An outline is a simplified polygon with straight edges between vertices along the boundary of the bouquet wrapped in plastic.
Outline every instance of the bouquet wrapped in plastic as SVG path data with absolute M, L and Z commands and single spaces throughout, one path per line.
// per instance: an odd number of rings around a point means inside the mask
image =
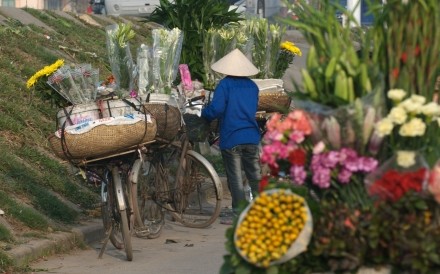
M 178 67 L 180 60 L 181 48 L 182 50 L 183 33 L 177 27 L 171 30 L 161 29 L 155 29 L 152 31 L 153 41 L 152 71 L 154 87 L 159 93 L 171 94 L 172 83 L 175 79 L 177 75 Z
M 107 46 L 109 61 L 111 67 L 112 73 L 115 78 L 117 88 L 126 91 L 132 91 L 133 87 L 135 68 L 130 49 L 129 42 L 135 35 L 134 31 L 131 29 L 131 25 L 127 24 L 114 24 L 106 27 L 107 41 Z

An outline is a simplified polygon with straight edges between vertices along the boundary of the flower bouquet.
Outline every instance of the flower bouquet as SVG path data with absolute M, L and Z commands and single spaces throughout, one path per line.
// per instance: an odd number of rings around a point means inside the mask
M 306 113 L 300 110 L 296 110 L 283 117 L 279 114 L 274 114 L 267 123 L 267 132 L 263 138 L 263 147 L 261 157 L 262 163 L 268 165 L 272 176 L 281 177 L 296 185 L 305 185 L 315 192 L 319 197 L 329 193 L 339 196 L 354 206 L 363 203 L 369 203 L 361 180 L 363 176 L 375 170 L 378 164 L 376 159 L 360 155 L 353 149 L 344 147 L 336 150 L 328 149 L 323 142 L 313 143 L 311 135 L 316 134 Z
M 67 95 L 59 92 L 53 93 L 53 88 L 48 86 L 47 79 L 55 72 L 64 65 L 64 59 L 59 59 L 52 64 L 43 68 L 38 71 L 28 79 L 26 85 L 28 89 L 35 88 L 33 89 L 38 89 L 42 92 L 38 94 L 44 99 L 50 100 L 59 106 L 64 106 L 69 100 Z M 44 79 L 47 81 L 40 81 L 40 79 Z M 43 87 L 40 85 L 46 85 Z
M 137 59 L 138 81 L 137 80 L 138 87 L 138 91 L 139 95 L 141 95 L 146 94 L 148 89 L 151 84 L 150 77 L 151 79 L 150 73 L 151 75 L 150 66 L 150 59 L 151 57 L 149 53 L 149 48 L 147 45 L 143 44 L 138 48 L 137 53 Z
M 281 43 L 279 53 L 275 62 L 275 66 L 273 72 L 274 70 L 272 77 L 275 78 L 282 78 L 285 72 L 288 68 L 293 62 L 295 56 L 302 56 L 302 53 L 300 49 L 292 42 L 288 41 L 285 41 Z
M 122 24 L 114 24 L 106 27 L 108 56 L 111 69 L 116 81 L 117 88 L 129 92 L 133 87 L 134 76 L 133 73 L 135 70 L 134 64 L 130 50 L 129 41 L 134 38 L 135 34 L 130 24 L 120 23 Z M 126 98 L 126 93 L 121 96 Z
M 154 87 L 155 90 L 160 93 L 170 94 L 173 82 L 177 75 L 178 68 L 182 46 L 183 34 L 177 27 L 171 30 L 161 29 L 155 29 L 152 31 L 153 41 L 152 71 Z

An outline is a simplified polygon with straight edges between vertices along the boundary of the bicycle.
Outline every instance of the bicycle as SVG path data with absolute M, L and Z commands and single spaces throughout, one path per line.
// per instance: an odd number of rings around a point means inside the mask
M 223 191 L 220 179 L 212 165 L 200 154 L 193 150 L 188 138 L 185 124 L 183 124 L 175 138 L 171 140 L 156 137 L 155 142 L 144 147 L 139 159 L 134 164 L 130 179 L 135 186 L 133 190 L 133 198 L 137 198 L 137 203 L 134 203 L 134 212 L 136 223 L 140 228 L 135 235 L 149 238 L 157 238 L 160 234 L 165 220 L 165 212 L 170 213 L 173 219 L 188 227 L 197 228 L 205 228 L 212 224 L 220 214 Z
M 98 258 L 102 258 L 104 252 L 109 239 L 115 248 L 120 250 L 124 249 L 128 261 L 133 261 L 133 255 L 131 237 L 134 229 L 133 200 L 133 184 L 129 183 L 129 178 L 137 157 L 136 153 L 137 149 L 134 149 L 109 158 L 97 159 L 92 160 L 83 165 L 87 181 L 96 185 L 100 184 L 101 190 L 101 215 L 105 231 L 107 236 L 105 239 Z

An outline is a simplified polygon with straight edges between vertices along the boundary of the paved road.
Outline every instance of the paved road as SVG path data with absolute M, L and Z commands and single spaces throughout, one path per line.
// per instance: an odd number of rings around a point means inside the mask
M 102 244 L 94 243 L 85 250 L 75 250 L 65 255 L 56 255 L 32 264 L 31 268 L 37 273 L 65 273 L 73 274 L 96 273 L 109 274 L 132 273 L 155 274 L 159 273 L 174 274 L 190 273 L 195 274 L 211 274 L 218 273 L 223 261 L 223 255 L 226 254 L 225 247 L 225 231 L 230 226 L 220 224 L 218 219 L 211 227 L 204 229 L 193 229 L 169 222 L 165 224 L 165 229 L 160 237 L 152 240 L 133 238 L 133 253 L 134 258 L 132 262 L 126 261 L 124 252 L 117 250 L 109 243 L 101 260 L 98 257 Z
M 223 262 L 223 257 L 226 253 L 225 246 L 226 239 L 225 234 L 229 225 L 220 224 L 220 218 L 209 227 L 204 229 L 188 228 L 168 220 L 160 237 L 156 239 L 148 239 L 132 238 L 133 248 L 133 261 L 128 263 L 124 252 L 116 249 L 109 242 L 101 259 L 97 259 L 102 247 L 102 242 L 96 242 L 89 245 L 84 250 L 76 249 L 66 254 L 55 255 L 40 260 L 31 264 L 30 268 L 36 273 L 58 273 L 73 274 L 96 273 L 109 274 L 132 273 L 155 274 L 159 273 L 170 274 L 211 274 L 218 273 Z M 231 197 L 223 179 L 223 188 L 224 196 L 222 202 L 222 209 L 231 207 Z

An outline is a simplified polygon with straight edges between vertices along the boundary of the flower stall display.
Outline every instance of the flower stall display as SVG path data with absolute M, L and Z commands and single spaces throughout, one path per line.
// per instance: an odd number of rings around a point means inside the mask
M 374 171 L 379 163 L 375 158 L 360 155 L 353 149 L 345 147 L 336 150 L 327 148 L 322 141 L 313 144 L 311 135 L 318 133 L 312 127 L 310 119 L 303 110 L 294 110 L 285 117 L 281 117 L 281 114 L 274 114 L 267 123 L 267 131 L 263 139 L 263 147 L 261 157 L 261 163 L 269 166 L 271 175 L 281 177 L 296 185 L 307 185 L 320 197 L 327 195 L 337 195 L 340 199 L 349 203 L 353 206 L 363 205 L 368 202 L 363 183 L 363 176 Z
M 316 9 L 301 0 L 294 10 L 301 20 L 285 22 L 299 29 L 311 45 L 303 75 L 303 87 L 293 97 L 296 109 L 285 115 L 275 113 L 266 124 L 267 131 L 263 139 L 261 160 L 267 172 L 260 182 L 260 191 L 288 189 L 304 198 L 308 203 L 313 220 L 313 233 L 305 251 L 280 264 L 261 265 L 264 259 L 257 260 L 256 264 L 243 257 L 243 253 L 233 237 L 239 227 L 237 221 L 227 232 L 227 251 L 221 273 L 374 273 L 440 273 L 440 176 L 439 117 L 438 92 L 431 87 L 433 71 L 439 71 L 435 61 L 426 61 L 439 54 L 429 55 L 435 45 L 421 38 L 423 31 L 402 34 L 402 30 L 423 21 L 419 16 L 422 10 L 429 9 L 427 18 L 440 11 L 440 2 L 428 0 L 423 8 L 420 1 L 390 1 L 372 6 L 378 18 L 387 24 L 361 32 L 341 26 L 334 16 L 335 9 L 341 11 L 348 19 L 347 25 L 355 25 L 353 15 L 338 5 L 326 0 L 320 2 L 322 9 Z M 413 51 L 424 41 L 425 52 Z M 358 34 L 359 48 L 352 40 Z M 396 76 L 411 71 L 411 77 Z M 401 25 L 393 23 L 390 18 L 395 18 Z M 326 18 L 326 25 L 321 24 L 322 18 Z M 393 44 L 396 39 L 405 43 Z

